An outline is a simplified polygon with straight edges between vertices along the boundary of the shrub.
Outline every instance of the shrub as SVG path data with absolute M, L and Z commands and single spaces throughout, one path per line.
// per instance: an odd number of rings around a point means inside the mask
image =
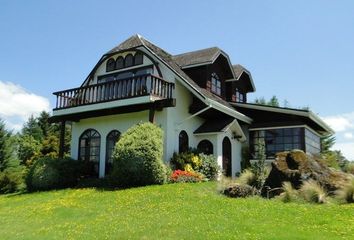
M 298 200 L 298 194 L 297 190 L 293 188 L 292 184 L 289 182 L 283 182 L 282 187 L 283 192 L 280 195 L 280 199 L 284 202 L 292 202 Z
M 173 183 L 177 183 L 182 182 L 186 183 L 187 182 L 200 182 L 203 180 L 203 176 L 199 173 L 191 171 L 188 171 L 176 170 L 171 174 L 170 179 L 170 181 Z
M 339 200 L 346 203 L 354 203 L 354 178 L 352 178 L 352 180 L 347 184 L 337 191 L 336 194 Z
M 326 201 L 326 193 L 322 187 L 315 181 L 311 179 L 303 183 L 303 184 L 300 189 L 300 194 L 307 202 L 314 203 L 325 203 Z
M 69 187 L 72 187 L 76 185 L 81 175 L 81 162 L 70 159 L 55 159 L 47 157 L 43 157 L 35 162 L 31 167 L 26 177 L 27 190 L 30 191 L 44 190 L 57 189 Z
M 11 193 L 23 190 L 25 188 L 24 181 L 24 169 L 20 167 L 15 167 L 17 168 L 8 168 L 6 169 L 2 172 L 0 172 L 0 193 Z
M 220 168 L 218 164 L 217 165 L 217 160 L 215 156 L 213 155 L 206 155 L 202 153 L 198 156 L 201 160 L 201 166 L 196 170 L 199 172 L 204 175 L 207 179 L 212 180 L 216 180 L 217 177 L 220 171 Z
M 245 169 L 237 179 L 237 182 L 241 184 L 244 184 L 252 186 L 257 186 L 257 180 L 256 176 L 251 170 L 247 169 Z
M 345 169 L 345 172 L 349 173 L 354 175 L 354 162 L 351 162 L 346 165 L 344 171 Z
M 197 153 L 196 153 L 192 151 L 187 151 L 189 152 L 178 153 L 174 153 L 172 158 L 170 162 L 172 166 L 176 171 L 178 169 L 183 170 L 187 170 L 188 168 L 192 168 L 193 170 L 197 170 L 201 165 L 201 160 Z
M 234 184 L 224 189 L 223 194 L 229 197 L 236 198 L 243 198 L 255 195 L 255 189 L 252 187 L 246 184 Z
M 166 167 L 162 161 L 163 149 L 163 133 L 161 129 L 152 123 L 141 123 L 128 129 L 126 133 L 124 133 L 116 145 L 113 155 L 113 169 L 111 175 L 112 182 L 115 186 L 124 187 L 141 186 L 155 184 L 162 184 L 166 182 Z

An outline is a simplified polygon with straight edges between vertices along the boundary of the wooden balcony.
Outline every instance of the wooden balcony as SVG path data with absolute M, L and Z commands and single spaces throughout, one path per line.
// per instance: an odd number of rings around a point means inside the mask
M 146 96 L 152 96 L 158 99 L 172 99 L 175 85 L 157 76 L 149 74 L 128 78 L 102 83 L 76 88 L 66 90 L 53 93 L 57 97 L 55 110 L 58 110 L 87 105 L 107 102 L 131 98 Z

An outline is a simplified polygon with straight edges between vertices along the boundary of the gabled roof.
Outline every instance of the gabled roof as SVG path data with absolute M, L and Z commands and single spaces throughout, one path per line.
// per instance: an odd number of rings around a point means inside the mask
M 203 124 L 194 131 L 194 134 L 198 135 L 205 134 L 215 134 L 219 133 L 226 132 L 229 130 L 233 131 L 238 138 L 239 140 L 244 141 L 246 140 L 246 137 L 242 129 L 236 120 L 232 118 L 226 118 L 222 119 L 214 120 L 215 119 L 205 121 Z
M 181 68 L 176 62 L 173 56 L 162 49 L 153 44 L 141 36 L 137 34 L 132 36 L 125 41 L 120 44 L 112 49 L 104 55 L 99 63 L 110 57 L 112 55 L 118 52 L 135 48 L 143 46 L 151 53 L 163 62 L 177 75 L 186 83 L 186 87 L 190 89 L 198 97 L 206 104 L 218 110 L 227 114 L 243 121 L 247 123 L 251 123 L 252 119 L 237 111 L 226 101 L 204 89 L 199 87 Z
M 229 56 L 224 51 L 217 47 L 210 47 L 212 48 L 208 48 L 190 52 L 180 54 L 176 55 L 173 56 L 173 60 L 183 69 L 212 64 L 220 57 L 218 56 L 223 56 L 226 60 L 229 66 L 231 74 L 232 74 L 234 80 L 235 76 L 235 75 Z
M 246 68 L 239 64 L 237 64 L 232 66 L 234 71 L 235 75 L 236 78 L 233 80 L 227 80 L 230 81 L 237 81 L 241 78 L 242 74 L 247 74 L 249 78 L 249 83 L 251 91 L 251 92 L 255 92 L 256 90 L 256 88 L 254 84 L 252 76 L 249 70 L 246 69 Z
M 208 48 L 190 52 L 174 55 L 173 58 L 178 65 L 182 67 L 193 65 L 206 63 L 210 63 L 219 55 L 221 50 L 217 47 L 210 47 L 212 48 Z

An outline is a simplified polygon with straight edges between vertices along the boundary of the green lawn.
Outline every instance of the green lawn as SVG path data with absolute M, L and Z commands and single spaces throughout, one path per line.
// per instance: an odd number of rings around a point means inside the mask
M 330 204 L 322 205 L 300 204 L 285 204 L 275 200 L 266 200 L 258 198 L 242 199 L 232 199 L 224 197 L 216 193 L 216 183 L 202 183 L 198 184 L 174 184 L 113 191 L 101 191 L 93 189 L 81 189 L 56 191 L 0 197 L 0 239 L 354 239 L 354 205 L 340 205 Z

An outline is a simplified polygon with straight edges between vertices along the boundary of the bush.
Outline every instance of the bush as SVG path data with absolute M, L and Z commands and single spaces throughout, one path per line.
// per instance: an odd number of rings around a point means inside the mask
M 242 198 L 249 197 L 255 195 L 255 189 L 252 187 L 246 184 L 235 184 L 231 186 L 230 186 L 225 189 L 224 188 L 223 194 L 229 197 L 236 198 Z
M 0 194 L 5 193 L 11 193 L 23 190 L 25 188 L 24 181 L 24 169 L 20 167 L 15 167 L 17 168 L 8 168 L 6 169 L 2 172 L 0 172 Z
M 237 182 L 241 184 L 244 184 L 252 186 L 257 186 L 257 180 L 256 176 L 251 170 L 247 169 L 245 169 L 237 179 Z
M 203 179 L 203 175 L 200 174 L 196 172 L 190 171 L 175 170 L 171 175 L 170 177 L 170 181 L 173 183 L 177 183 L 184 182 L 184 183 L 189 182 L 189 183 L 193 182 L 201 182 Z
M 345 169 L 345 172 L 349 173 L 354 175 L 354 162 L 351 162 L 346 165 L 344 171 Z
M 35 162 L 30 169 L 26 177 L 27 190 L 30 191 L 57 189 L 71 187 L 76 186 L 77 182 L 81 175 L 81 167 L 82 163 L 71 159 L 55 159 L 47 157 L 43 157 Z
M 218 164 L 217 165 L 217 160 L 214 155 L 206 155 L 202 153 L 203 154 L 199 154 L 199 158 L 201 159 L 201 166 L 196 170 L 199 172 L 204 175 L 207 179 L 212 180 L 216 180 L 217 177 L 220 171 L 220 168 Z
M 161 129 L 152 123 L 141 123 L 128 129 L 126 133 L 124 133 L 116 145 L 113 155 L 113 169 L 110 177 L 114 186 L 123 187 L 141 186 L 155 184 L 162 184 L 166 182 L 166 167 L 162 161 L 163 149 L 163 133 Z
M 351 181 L 342 188 L 336 192 L 336 194 L 339 200 L 346 203 L 354 203 L 354 177 Z
M 289 182 L 283 182 L 282 187 L 283 192 L 280 195 L 280 199 L 284 202 L 292 202 L 298 200 L 298 194 L 297 190 L 293 188 L 292 184 Z
M 300 189 L 300 194 L 304 199 L 306 201 L 312 203 L 325 203 L 326 201 L 326 193 L 322 187 L 315 181 L 311 179 L 311 180 L 304 182 Z
M 171 163 L 174 169 L 177 170 L 192 171 L 196 171 L 204 175 L 207 179 L 211 180 L 215 180 L 217 177 L 220 170 L 220 168 L 214 155 L 208 155 L 201 153 L 199 153 L 199 154 L 192 150 L 188 151 L 190 152 L 178 153 L 180 154 L 174 153 L 174 154 L 171 160 Z

